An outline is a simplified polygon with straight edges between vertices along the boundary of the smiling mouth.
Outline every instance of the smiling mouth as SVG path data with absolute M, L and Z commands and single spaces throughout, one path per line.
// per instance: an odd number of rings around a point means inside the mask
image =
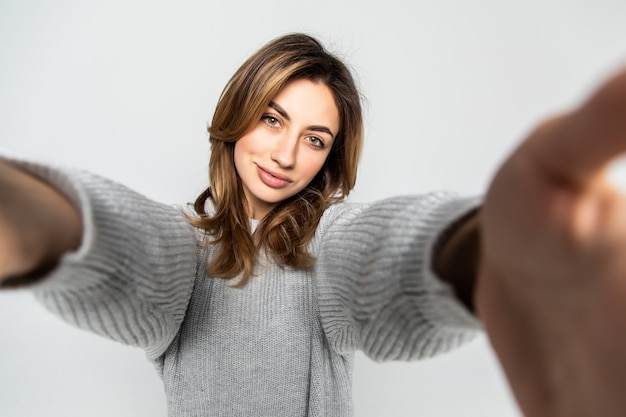
M 263 183 L 272 188 L 283 188 L 293 181 L 287 177 L 281 175 L 267 170 L 257 165 L 257 169 L 259 177 Z

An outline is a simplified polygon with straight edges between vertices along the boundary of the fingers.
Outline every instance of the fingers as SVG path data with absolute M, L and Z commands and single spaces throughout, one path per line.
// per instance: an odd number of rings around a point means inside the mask
M 626 151 L 626 69 L 623 69 L 601 86 L 582 106 L 570 113 L 548 120 L 536 130 L 522 148 L 525 151 L 531 152 L 531 157 L 535 158 L 542 168 L 557 177 L 577 185 L 584 185 L 598 176 L 613 159 Z

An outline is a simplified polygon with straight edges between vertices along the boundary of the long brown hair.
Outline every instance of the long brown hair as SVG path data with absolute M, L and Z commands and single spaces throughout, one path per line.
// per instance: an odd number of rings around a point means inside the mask
M 342 61 L 329 52 L 313 37 L 303 34 L 290 34 L 271 41 L 254 54 L 236 71 L 223 90 L 208 130 L 210 135 L 211 153 L 209 164 L 209 187 L 199 195 L 193 205 L 198 217 L 190 217 L 191 224 L 206 230 L 210 243 L 217 246 L 217 252 L 207 266 L 207 274 L 220 278 L 231 278 L 243 273 L 236 286 L 243 287 L 251 276 L 259 252 L 262 248 L 280 265 L 296 268 L 311 267 L 315 261 L 307 249 L 323 213 L 328 206 L 345 198 L 354 187 L 363 139 L 363 124 L 360 96 L 350 71 Z M 234 143 L 257 124 L 268 105 L 287 83 L 296 79 L 305 79 L 326 84 L 332 92 L 339 111 L 340 127 L 326 161 L 321 170 L 308 186 L 297 194 L 279 203 L 264 217 L 252 235 L 242 185 L 234 164 Z M 206 213 L 205 204 L 208 198 L 213 202 L 213 209 Z

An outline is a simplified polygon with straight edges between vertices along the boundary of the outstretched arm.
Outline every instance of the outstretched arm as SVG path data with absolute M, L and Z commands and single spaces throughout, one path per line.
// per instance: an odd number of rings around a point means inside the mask
M 77 249 L 81 241 L 82 225 L 80 215 L 74 206 L 60 193 L 43 182 L 0 160 L 0 284 L 7 286 L 20 284 L 42 275 L 47 270 L 53 267 L 64 253 Z
M 475 209 L 449 227 L 447 231 L 441 236 L 433 255 L 433 269 L 439 278 L 450 285 L 456 296 L 465 306 L 470 311 L 475 313 L 474 297 L 480 253 L 480 209 Z
M 488 192 L 481 214 L 481 263 L 475 298 L 476 308 L 524 415 L 535 417 L 622 416 L 626 413 L 626 398 L 623 394 L 626 378 L 626 198 L 608 183 L 605 168 L 617 156 L 626 150 L 626 70 L 607 82 L 580 108 L 544 123 L 515 151 L 498 172 Z
M 204 253 L 198 244 L 196 231 L 186 219 L 181 209 L 153 201 L 122 185 L 88 172 L 6 157 L 10 165 L 2 165 L 0 221 L 2 244 L 11 248 L 11 254 L 3 252 L 1 277 L 14 276 L 16 280 L 5 280 L 5 284 L 24 284 L 30 278 L 46 277 L 31 287 L 34 294 L 44 306 L 70 323 L 122 343 L 143 348 L 151 359 L 158 356 L 169 346 L 183 320 L 196 276 L 203 277 Z

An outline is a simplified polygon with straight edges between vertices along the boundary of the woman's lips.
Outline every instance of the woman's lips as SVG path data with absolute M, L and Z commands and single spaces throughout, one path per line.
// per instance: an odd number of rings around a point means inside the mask
M 263 168 L 257 165 L 257 169 L 259 177 L 263 183 L 270 187 L 275 188 L 283 188 L 293 181 L 285 176 Z

